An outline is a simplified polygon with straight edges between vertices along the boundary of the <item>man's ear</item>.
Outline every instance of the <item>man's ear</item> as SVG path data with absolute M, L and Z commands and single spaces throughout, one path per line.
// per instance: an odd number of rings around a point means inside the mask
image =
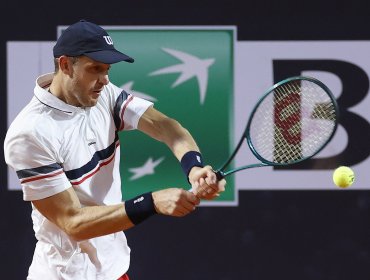
M 73 64 L 70 58 L 66 56 L 62 55 L 63 56 L 60 56 L 58 60 L 59 66 L 60 72 L 61 70 L 64 74 L 71 75 L 72 73 L 72 68 Z

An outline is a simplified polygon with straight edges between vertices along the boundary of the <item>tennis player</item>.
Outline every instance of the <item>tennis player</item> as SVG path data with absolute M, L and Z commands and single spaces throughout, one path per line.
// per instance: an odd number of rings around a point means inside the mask
M 65 29 L 53 49 L 55 72 L 40 76 L 36 81 L 33 98 L 15 119 L 8 130 L 4 145 L 6 162 L 15 170 L 21 182 L 24 201 L 32 201 L 32 219 L 37 243 L 27 279 L 32 280 L 46 279 L 51 280 L 105 280 L 128 279 L 127 273 L 130 261 L 130 251 L 123 231 L 136 225 L 155 214 L 160 214 L 181 217 L 195 210 L 201 199 L 212 199 L 224 190 L 225 180 L 218 181 L 211 167 L 203 165 L 202 158 L 196 143 L 188 131 L 177 122 L 156 110 L 151 102 L 138 98 L 110 83 L 108 75 L 111 64 L 123 61 L 133 63 L 132 58 L 115 49 L 111 38 L 103 28 L 91 22 L 80 21 Z M 120 153 L 118 131 L 137 129 L 166 144 L 179 161 L 193 189 L 189 192 L 181 188 L 171 188 L 145 193 L 122 202 L 121 183 L 119 171 Z

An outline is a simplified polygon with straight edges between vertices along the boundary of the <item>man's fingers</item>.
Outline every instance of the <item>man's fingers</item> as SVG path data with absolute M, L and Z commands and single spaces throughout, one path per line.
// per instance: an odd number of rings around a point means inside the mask
M 178 216 L 183 216 L 195 210 L 196 206 L 200 204 L 200 199 L 191 192 L 186 191 L 182 189 L 173 188 L 163 190 L 157 191 L 152 193 L 154 202 L 157 212 L 165 215 Z
M 215 179 L 208 177 L 206 177 L 205 180 L 206 185 L 204 185 L 204 188 L 206 188 L 208 192 L 215 191 L 216 191 L 217 193 L 218 189 L 217 181 L 214 181 L 218 179 L 215 178 Z
M 210 185 L 215 184 L 217 184 L 217 177 L 215 173 L 211 167 L 210 166 L 206 166 L 208 167 L 207 173 L 207 177 L 208 181 L 207 183 Z

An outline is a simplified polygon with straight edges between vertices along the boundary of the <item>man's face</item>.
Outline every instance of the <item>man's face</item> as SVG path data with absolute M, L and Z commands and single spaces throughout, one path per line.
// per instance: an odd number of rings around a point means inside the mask
M 73 64 L 72 61 L 73 58 L 70 58 L 72 67 L 67 84 L 67 95 L 65 96 L 67 103 L 75 106 L 82 107 L 90 107 L 95 106 L 105 85 L 109 83 L 108 73 L 111 65 L 98 62 L 91 59 L 85 56 L 81 56 Z

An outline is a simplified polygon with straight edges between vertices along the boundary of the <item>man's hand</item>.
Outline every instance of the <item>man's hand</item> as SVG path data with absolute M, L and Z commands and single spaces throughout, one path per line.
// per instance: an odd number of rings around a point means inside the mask
M 167 215 L 181 217 L 186 215 L 195 210 L 197 205 L 200 203 L 200 199 L 190 192 L 182 189 L 176 188 L 170 188 L 168 189 L 160 190 L 152 193 L 154 203 L 157 213 Z
M 223 180 L 218 181 L 216 175 L 211 166 L 206 166 L 202 168 L 198 167 L 192 168 L 189 174 L 189 181 L 192 185 L 192 191 L 198 198 L 202 199 L 211 200 L 219 196 L 219 194 L 225 190 L 226 180 L 222 179 Z

